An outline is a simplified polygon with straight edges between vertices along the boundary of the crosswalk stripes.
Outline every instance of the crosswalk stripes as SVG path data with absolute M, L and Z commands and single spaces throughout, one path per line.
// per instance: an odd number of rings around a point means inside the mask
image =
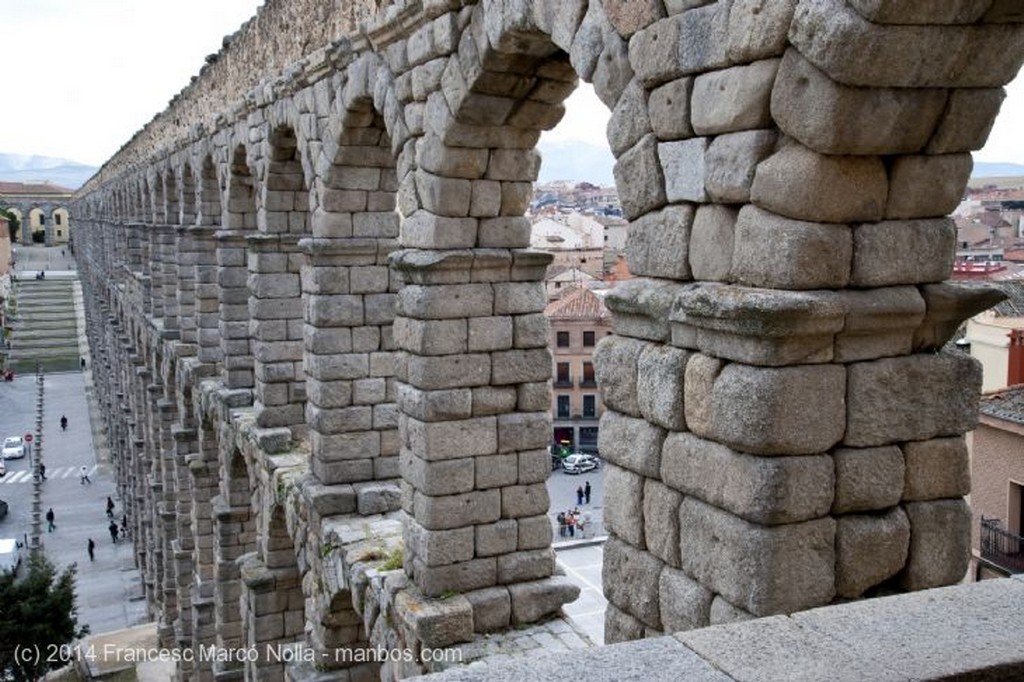
M 0 484 L 5 484 L 28 483 L 33 481 L 33 472 L 30 470 L 21 470 L 19 471 L 9 471 L 7 475 L 0 479 Z M 80 467 L 59 467 L 52 469 L 47 469 L 47 480 L 60 479 L 65 479 L 79 476 L 80 472 Z M 98 469 L 98 465 L 94 465 L 88 469 L 88 474 L 91 478 Z

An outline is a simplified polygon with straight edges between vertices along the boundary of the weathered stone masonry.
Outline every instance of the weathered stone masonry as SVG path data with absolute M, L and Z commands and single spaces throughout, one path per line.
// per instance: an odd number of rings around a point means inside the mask
M 800 609 L 889 591 L 933 587 L 959 581 L 969 557 L 963 434 L 974 425 L 980 373 L 971 360 L 938 352 L 959 321 L 994 302 L 987 293 L 948 284 L 956 232 L 949 218 L 1004 95 L 1024 56 L 1024 14 L 1009 0 L 933 3 L 872 0 L 509 0 L 354 3 L 340 14 L 327 2 L 272 0 L 177 97 L 79 192 L 74 207 L 95 369 L 118 477 L 146 577 L 146 591 L 166 644 L 236 647 L 295 642 L 320 653 L 384 646 L 441 647 L 548 616 L 577 593 L 555 570 L 546 489 L 550 363 L 541 279 L 549 256 L 529 250 L 528 203 L 540 161 L 534 145 L 563 115 L 562 103 L 582 77 L 613 112 L 608 132 L 622 205 L 631 221 L 627 255 L 634 278 L 609 297 L 617 334 L 601 343 L 596 364 L 607 407 L 599 447 L 609 463 L 604 574 L 609 642 Z M 285 666 L 265 659 L 182 664 L 182 679 L 281 679 Z M 343 676 L 413 676 L 426 668 L 418 662 L 355 665 L 331 658 L 318 662 Z

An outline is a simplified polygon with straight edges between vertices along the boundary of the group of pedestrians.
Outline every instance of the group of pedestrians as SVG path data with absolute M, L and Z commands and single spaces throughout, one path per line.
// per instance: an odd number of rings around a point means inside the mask
M 106 514 L 109 522 L 107 529 L 114 544 L 118 543 L 120 539 L 126 539 L 128 536 L 128 518 L 126 513 L 122 515 L 121 525 L 119 527 L 114 514 L 116 506 L 112 498 L 108 495 L 106 503 Z M 87 549 L 90 560 L 94 560 L 95 543 L 92 538 L 87 538 Z
M 590 504 L 592 491 L 590 482 L 586 481 L 584 485 L 577 488 L 576 493 L 576 506 L 563 512 L 559 512 L 556 517 L 559 528 L 559 536 L 572 538 L 584 536 L 586 526 L 585 522 L 586 518 L 581 513 L 579 508 L 585 504 Z
M 120 526 L 115 518 L 116 505 L 111 496 L 106 498 L 106 514 L 108 521 L 107 529 L 113 543 L 118 544 L 119 540 L 129 538 L 127 513 L 122 514 Z M 56 516 L 54 509 L 50 506 L 45 515 L 48 532 L 53 532 L 57 527 L 55 522 Z M 80 485 L 92 484 L 89 474 L 90 472 L 89 466 L 83 464 L 79 470 Z M 95 560 L 96 541 L 88 536 L 86 549 L 90 562 Z M 66 415 L 61 415 L 59 422 L 61 431 L 66 432 L 69 423 Z M 38 466 L 40 480 L 46 480 L 45 471 L 45 466 L 40 462 Z M 82 364 L 84 369 L 84 358 Z

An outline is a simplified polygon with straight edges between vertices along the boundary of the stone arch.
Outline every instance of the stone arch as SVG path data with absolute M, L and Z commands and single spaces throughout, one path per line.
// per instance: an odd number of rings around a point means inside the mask
M 24 234 L 29 237 L 31 241 L 35 241 L 35 235 L 44 233 L 46 229 L 46 212 L 41 208 L 37 207 L 33 207 L 28 210 L 26 224 L 22 226 L 25 230 Z
M 165 220 L 166 224 L 175 225 L 181 225 L 181 197 L 179 193 L 177 181 L 177 171 L 169 165 L 164 172 L 164 193 L 166 202 L 165 213 Z
M 19 208 L 11 206 L 13 207 L 5 207 L 16 217 L 18 224 L 18 240 L 26 244 L 30 237 L 29 232 L 26 232 L 26 226 L 23 212 Z
M 246 645 L 259 651 L 265 651 L 269 648 L 282 648 L 289 644 L 302 642 L 305 628 L 305 600 L 302 588 L 302 577 L 296 560 L 294 544 L 290 535 L 283 507 L 275 503 L 261 521 L 265 526 L 259 534 L 259 551 L 240 559 L 244 587 L 243 597 L 244 627 L 247 636 Z M 284 663 L 262 655 L 258 660 L 246 662 L 246 679 L 267 679 L 274 675 L 283 676 Z
M 69 240 L 70 236 L 70 212 L 66 207 L 60 206 L 52 210 L 50 224 L 52 228 L 52 238 L 51 243 L 58 245 L 66 244 Z
M 220 494 L 211 500 L 214 525 L 214 571 L 217 633 L 216 642 L 218 647 L 235 648 L 244 646 L 243 615 L 240 605 L 242 590 L 240 559 L 255 552 L 257 548 L 257 531 L 256 504 L 253 498 L 256 482 L 245 457 L 239 449 L 228 446 L 227 456 L 221 461 Z M 216 673 L 240 665 L 230 664 L 219 670 L 215 664 Z M 226 444 L 221 442 L 222 456 Z
M 150 220 L 153 224 L 167 224 L 167 208 L 164 177 L 165 171 L 159 168 L 155 173 L 150 176 L 150 189 L 152 196 L 152 214 Z
M 477 4 L 453 54 L 413 68 L 431 68 L 440 87 L 424 92 L 423 133 L 402 151 L 398 209 L 403 214 L 400 241 L 404 249 L 391 260 L 405 282 L 398 295 L 395 345 L 408 353 L 404 381 L 399 383 L 402 478 L 416 499 L 405 537 L 405 567 L 420 590 L 429 595 L 533 581 L 558 605 L 575 597 L 551 579 L 554 569 L 546 481 L 550 468 L 545 447 L 550 439 L 550 371 L 543 276 L 551 255 L 529 251 L 530 221 L 524 217 L 541 159 L 534 149 L 542 130 L 552 127 L 563 117 L 562 100 L 573 91 L 577 79 L 569 56 L 528 18 L 498 2 Z M 511 539 L 499 546 L 477 545 L 442 567 L 427 548 L 459 532 L 478 536 L 508 532 Z M 458 484 L 450 474 L 440 483 L 430 434 L 473 431 L 472 445 L 448 451 L 446 466 L 466 471 Z M 462 392 L 474 407 L 471 411 L 433 414 L 423 408 L 433 391 Z M 458 499 L 478 500 L 481 513 L 443 521 L 430 510 Z M 503 464 L 510 467 L 493 478 Z
M 220 226 L 222 218 L 221 197 L 221 189 L 216 167 L 211 154 L 207 153 L 203 157 L 200 175 L 199 192 L 200 211 L 199 216 L 200 224 L 206 226 Z
M 200 151 L 202 161 L 197 184 L 198 212 L 196 218 L 197 225 L 192 229 L 197 248 L 195 257 L 196 263 L 195 318 L 198 348 L 197 355 L 201 363 L 214 365 L 221 360 L 221 351 L 219 325 L 219 269 L 217 263 L 217 246 L 216 231 L 222 220 L 221 188 L 216 167 L 211 152 Z
M 191 163 L 187 161 L 182 164 L 181 175 L 181 200 L 180 204 L 181 216 L 180 224 L 188 226 L 196 225 L 197 218 L 196 201 L 199 189 L 196 182 Z
M 254 178 L 247 161 L 247 152 L 244 145 L 238 144 L 232 149 L 228 175 L 226 203 L 222 229 L 217 234 L 217 260 L 219 268 L 219 310 L 220 354 L 222 365 L 222 378 L 228 388 L 252 388 L 254 384 L 252 350 L 250 341 L 246 255 L 247 249 L 247 238 L 256 229 L 256 211 Z
M 293 128 L 287 124 L 271 125 L 262 155 L 265 171 L 257 222 L 259 234 L 248 240 L 250 297 L 249 308 L 253 317 L 249 327 L 254 361 L 254 395 L 257 423 L 264 427 L 290 427 L 298 439 L 305 435 L 305 378 L 302 372 L 303 343 L 299 240 L 308 231 L 308 183 L 304 174 L 299 141 Z
M 305 321 L 309 340 L 304 357 L 311 436 L 313 472 L 325 483 L 394 479 L 398 474 L 397 416 L 392 335 L 396 283 L 386 260 L 395 247 L 397 234 L 395 153 L 383 117 L 373 104 L 369 65 L 364 62 L 349 68 L 349 78 L 340 98 L 345 108 L 338 118 L 339 129 L 330 140 L 336 151 L 325 173 L 317 177 L 316 197 L 319 203 L 313 218 L 313 239 L 303 243 L 307 264 L 304 284 L 308 302 Z M 335 300 L 349 301 L 351 314 L 337 316 L 327 310 Z M 340 352 L 351 360 L 349 369 L 340 373 L 332 365 Z
M 141 211 L 139 218 L 140 222 L 150 224 L 154 222 L 154 211 L 152 198 L 149 189 L 149 183 L 144 176 L 140 178 L 139 195 Z

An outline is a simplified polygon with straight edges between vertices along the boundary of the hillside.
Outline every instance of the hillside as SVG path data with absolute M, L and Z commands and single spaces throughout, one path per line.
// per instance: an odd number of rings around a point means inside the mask
M 45 156 L 10 154 L 0 153 L 0 180 L 12 182 L 32 183 L 44 181 L 72 189 L 77 189 L 96 172 L 99 168 L 65 159 Z

